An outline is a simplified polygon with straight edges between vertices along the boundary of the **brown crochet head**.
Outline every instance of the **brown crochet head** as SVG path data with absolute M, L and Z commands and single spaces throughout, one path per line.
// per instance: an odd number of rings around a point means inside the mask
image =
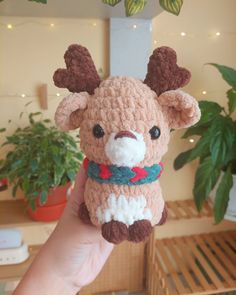
M 80 140 L 81 148 L 89 159 L 99 163 L 127 166 L 137 165 L 142 166 L 158 163 L 163 155 L 167 151 L 170 129 L 187 127 L 197 122 L 200 116 L 198 105 L 194 98 L 177 88 L 187 84 L 190 78 L 190 72 L 176 65 L 176 54 L 172 48 L 162 47 L 155 50 L 150 58 L 147 75 L 144 82 L 130 77 L 111 77 L 101 82 L 96 71 L 90 55 L 85 47 L 77 45 L 71 45 L 65 55 L 67 70 L 60 69 L 55 72 L 54 77 L 55 84 L 60 87 L 65 87 L 74 93 L 65 98 L 58 107 L 55 117 L 57 125 L 65 130 L 80 128 Z

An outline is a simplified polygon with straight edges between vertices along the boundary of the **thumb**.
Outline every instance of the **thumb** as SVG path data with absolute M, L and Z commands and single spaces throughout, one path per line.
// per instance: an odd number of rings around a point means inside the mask
M 73 203 L 73 206 L 75 206 L 78 208 L 81 203 L 84 202 L 84 195 L 85 185 L 87 178 L 87 176 L 84 168 L 81 166 L 75 180 L 75 184 L 73 189 L 72 190 L 69 201 Z

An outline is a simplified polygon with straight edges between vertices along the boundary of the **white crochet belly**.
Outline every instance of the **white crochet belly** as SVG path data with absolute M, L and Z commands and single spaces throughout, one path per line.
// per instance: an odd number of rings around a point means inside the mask
M 98 219 L 101 224 L 109 222 L 113 220 L 121 222 L 129 226 L 133 224 L 136 221 L 145 219 L 151 221 L 152 217 L 153 217 L 152 213 L 150 209 L 146 207 L 147 203 L 146 199 L 143 195 L 137 196 L 131 197 L 133 196 L 126 197 L 125 195 L 121 195 L 117 196 L 113 193 L 108 196 L 107 202 L 107 206 L 104 208 L 100 206 L 96 211 L 96 215 Z

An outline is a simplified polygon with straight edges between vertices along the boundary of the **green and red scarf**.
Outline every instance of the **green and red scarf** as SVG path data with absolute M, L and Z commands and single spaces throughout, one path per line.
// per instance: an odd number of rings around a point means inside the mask
M 92 161 L 91 162 L 88 158 L 84 158 L 83 165 L 87 173 L 88 177 L 102 184 L 106 184 L 129 185 L 140 185 L 150 183 L 155 181 L 159 179 L 161 175 L 164 168 L 162 163 L 152 165 L 151 167 L 146 166 L 142 168 L 140 167 L 135 167 L 131 168 L 127 167 L 119 167 L 115 165 L 110 165 L 98 164 Z

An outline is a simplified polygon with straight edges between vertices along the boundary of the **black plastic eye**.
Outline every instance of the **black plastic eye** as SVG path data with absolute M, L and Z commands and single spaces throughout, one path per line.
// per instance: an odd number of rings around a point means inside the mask
M 156 126 L 154 126 L 149 130 L 150 136 L 151 134 L 151 139 L 153 139 L 154 140 L 159 138 L 161 134 L 161 133 L 160 129 Z
M 103 128 L 98 124 L 96 124 L 93 128 L 93 134 L 96 138 L 100 138 L 104 136 L 105 133 L 104 132 Z

